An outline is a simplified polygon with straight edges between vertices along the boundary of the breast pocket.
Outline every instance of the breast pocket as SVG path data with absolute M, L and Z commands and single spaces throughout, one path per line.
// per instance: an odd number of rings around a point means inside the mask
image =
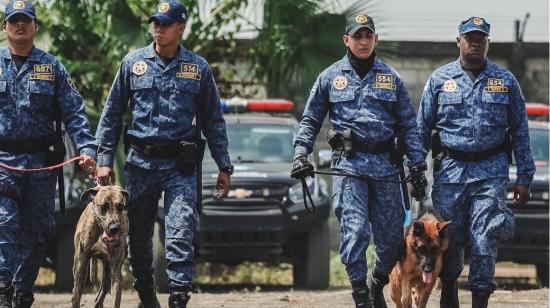
M 153 86 L 153 76 L 145 76 L 147 75 L 140 76 L 132 75 L 130 79 L 130 88 L 132 91 L 131 102 L 134 106 L 134 109 L 150 112 L 154 103 L 158 100 L 158 96 Z
M 374 89 L 369 92 L 367 96 L 369 97 L 368 101 L 369 105 L 369 108 L 374 108 L 379 111 L 385 114 L 389 115 L 393 112 L 394 106 L 397 100 L 397 95 L 396 91 L 392 90 L 382 89 Z
M 354 118 L 357 112 L 358 108 L 358 104 L 355 100 L 355 93 L 353 88 L 348 86 L 346 89 L 341 90 L 335 89 L 331 89 L 329 93 L 329 100 L 331 103 L 331 108 L 332 112 L 337 115 L 342 117 L 346 119 Z
M 175 98 L 170 100 L 170 109 L 175 112 L 179 115 L 190 113 L 194 113 L 196 109 L 195 105 L 196 98 L 200 91 L 200 81 L 191 79 L 177 78 L 175 81 Z
M 29 82 L 30 104 L 29 108 L 33 109 L 44 110 L 51 110 L 52 104 L 54 98 L 55 92 L 55 85 L 53 81 L 39 80 L 30 80 Z
M 509 101 L 509 96 L 507 92 L 486 92 L 484 91 L 482 95 L 483 109 L 483 113 L 484 117 L 489 125 L 498 126 L 508 126 L 508 110 L 510 102 Z
M 460 125 L 459 123 L 463 118 L 467 116 L 465 113 L 462 93 L 458 92 L 440 92 L 438 96 L 438 117 L 442 123 L 446 124 L 455 125 Z

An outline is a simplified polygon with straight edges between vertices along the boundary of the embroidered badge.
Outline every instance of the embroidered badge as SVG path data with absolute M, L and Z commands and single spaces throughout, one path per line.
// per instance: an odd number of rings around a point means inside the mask
M 488 78 L 487 85 L 484 89 L 485 92 L 500 92 L 505 93 L 503 92 L 508 92 L 508 87 L 505 86 L 504 79 L 492 78 Z
M 147 71 L 148 67 L 147 63 L 143 61 L 138 61 L 133 64 L 132 71 L 135 75 L 141 76 L 142 75 Z
M 25 4 L 23 1 L 15 1 L 13 4 L 13 9 L 17 10 L 24 9 L 26 5 Z
M 166 13 L 170 8 L 170 7 L 169 3 L 165 2 L 164 2 L 160 4 L 158 8 L 158 12 L 162 13 Z
M 344 76 L 338 76 L 333 79 L 333 85 L 337 90 L 341 90 L 347 87 L 348 83 L 348 81 L 346 77 Z
M 356 23 L 362 24 L 363 23 L 367 22 L 368 18 L 368 16 L 366 15 L 360 14 L 362 15 L 357 15 L 355 19 Z
M 199 74 L 198 65 L 196 64 L 183 62 L 180 67 L 180 72 L 177 72 L 176 75 L 177 78 L 183 78 L 190 79 L 199 80 L 201 79 L 201 75 Z
M 444 83 L 443 88 L 444 92 L 455 92 L 457 88 L 457 84 L 455 80 L 453 79 L 449 79 Z
M 373 88 L 385 89 L 394 90 L 396 89 L 396 85 L 394 83 L 394 76 L 391 74 L 383 74 L 377 73 L 376 76 L 376 80 L 374 86 L 373 84 Z
M 55 76 L 53 73 L 53 69 L 51 64 L 35 64 L 33 67 L 33 73 L 31 73 L 29 79 L 32 80 L 40 80 L 53 81 L 55 80 Z
M 480 18 L 477 17 L 473 19 L 473 23 L 476 25 L 481 25 L 483 24 L 483 20 L 484 19 Z

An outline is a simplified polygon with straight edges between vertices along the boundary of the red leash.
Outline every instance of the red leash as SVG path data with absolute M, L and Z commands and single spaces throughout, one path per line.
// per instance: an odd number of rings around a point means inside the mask
M 75 161 L 82 160 L 84 160 L 84 156 L 77 156 L 70 159 L 59 164 L 54 165 L 41 168 L 32 168 L 28 169 L 22 168 L 17 168 L 6 165 L 0 163 L 0 167 L 10 171 L 19 172 L 32 172 L 43 171 L 54 170 L 58 168 L 60 168 Z
M 80 155 L 72 158 L 61 163 L 55 165 L 43 167 L 41 168 L 31 168 L 27 169 L 25 168 L 17 168 L 13 167 L 0 163 L 0 168 L 2 168 L 10 171 L 19 172 L 29 172 L 48 171 L 57 169 L 76 161 L 84 160 L 84 156 Z M 90 173 L 90 175 L 95 184 L 98 184 L 96 176 L 94 171 L 94 173 Z

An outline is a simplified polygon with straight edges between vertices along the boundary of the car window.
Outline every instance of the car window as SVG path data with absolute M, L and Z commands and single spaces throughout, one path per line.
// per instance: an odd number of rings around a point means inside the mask
M 294 154 L 293 142 L 294 136 L 294 131 L 292 127 L 281 125 L 266 124 L 256 123 L 252 124 L 246 123 L 230 123 L 226 125 L 229 145 L 229 154 L 232 160 L 244 163 L 248 162 L 255 163 L 272 163 L 291 162 Z M 208 149 L 205 155 L 205 163 L 213 163 Z
M 547 166 L 549 159 L 549 134 L 548 130 L 544 129 L 537 129 L 531 128 L 530 131 L 531 146 L 533 154 L 534 160 L 539 163 L 546 162 Z

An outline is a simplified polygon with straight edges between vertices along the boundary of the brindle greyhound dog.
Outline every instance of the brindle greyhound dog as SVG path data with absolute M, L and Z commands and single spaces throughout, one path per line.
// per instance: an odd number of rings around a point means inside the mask
M 110 292 L 112 286 L 114 290 L 115 298 L 114 307 L 120 307 L 122 278 L 121 267 L 125 256 L 127 243 L 126 239 L 129 229 L 126 206 L 130 194 L 118 186 L 99 186 L 86 190 L 81 197 L 82 204 L 91 196 L 92 200 L 86 207 L 78 222 L 74 239 L 75 252 L 73 269 L 74 285 L 72 299 L 72 308 L 79 308 L 83 288 L 89 274 L 92 281 L 94 281 L 97 259 L 101 260 L 103 264 L 103 278 L 95 302 L 95 307 L 102 307 L 106 294 Z

